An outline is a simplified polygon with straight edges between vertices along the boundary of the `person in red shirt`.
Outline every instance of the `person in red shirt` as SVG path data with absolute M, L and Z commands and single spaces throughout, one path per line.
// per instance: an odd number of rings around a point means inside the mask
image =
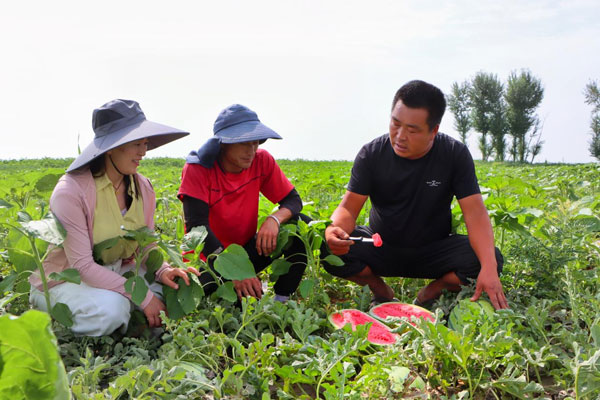
M 243 105 L 235 104 L 223 110 L 214 122 L 214 135 L 197 151 L 193 151 L 187 156 L 178 195 L 183 204 L 186 232 L 197 226 L 205 226 L 208 233 L 202 255 L 220 252 L 232 243 L 244 246 L 257 273 L 272 263 L 270 255 L 276 248 L 280 225 L 293 219 L 310 220 L 301 214 L 302 204 L 300 196 L 281 170 L 272 155 L 258 146 L 268 139 L 281 139 L 281 136 L 260 122 L 256 113 Z M 276 301 L 286 301 L 299 285 L 306 265 L 306 253 L 301 241 L 295 238 L 284 254 L 291 265 L 288 273 L 279 277 L 274 287 Z M 256 277 L 233 282 L 238 297 L 249 296 L 260 298 L 263 294 L 260 280 Z M 259 193 L 280 206 L 276 212 L 268 216 L 257 231 L 258 219 Z M 200 279 L 207 294 L 217 289 L 211 276 L 205 272 Z

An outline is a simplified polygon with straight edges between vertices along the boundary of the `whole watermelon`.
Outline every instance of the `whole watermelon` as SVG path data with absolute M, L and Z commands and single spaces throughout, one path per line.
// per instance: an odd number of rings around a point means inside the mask
M 453 308 L 448 319 L 448 326 L 449 328 L 460 332 L 467 323 L 475 324 L 479 321 L 491 318 L 494 316 L 495 311 L 492 305 L 488 301 L 481 299 L 474 302 L 469 299 L 463 299 Z

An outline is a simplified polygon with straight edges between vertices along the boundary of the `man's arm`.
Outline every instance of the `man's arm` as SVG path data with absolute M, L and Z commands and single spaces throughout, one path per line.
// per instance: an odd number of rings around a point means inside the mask
M 349 250 L 350 245 L 355 243 L 347 239 L 353 231 L 355 227 L 357 218 L 368 197 L 369 196 L 357 194 L 353 192 L 347 191 L 344 196 L 340 204 L 333 213 L 331 218 L 332 222 L 326 229 L 325 236 L 327 243 L 333 254 L 340 255 L 346 254 Z
M 474 194 L 458 200 L 460 206 L 464 216 L 470 244 L 481 264 L 481 270 L 477 279 L 475 294 L 471 297 L 472 302 L 478 299 L 483 291 L 487 292 L 492 303 L 495 309 L 508 308 L 508 304 L 504 294 L 497 270 L 497 263 L 495 255 L 493 229 L 486 209 L 481 194 Z

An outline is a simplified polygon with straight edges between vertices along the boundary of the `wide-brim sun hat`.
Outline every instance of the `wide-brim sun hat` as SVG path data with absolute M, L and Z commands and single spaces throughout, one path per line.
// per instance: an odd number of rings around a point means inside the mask
M 107 152 L 124 144 L 146 138 L 148 139 L 148 151 L 190 134 L 188 132 L 147 120 L 138 103 L 131 100 L 116 99 L 105 104 L 93 111 L 92 122 L 95 138 L 72 163 L 66 171 L 69 172 L 85 166 L 89 163 Z
M 239 104 L 233 104 L 220 112 L 214 124 L 213 129 L 214 136 L 209 139 L 199 150 L 190 152 L 186 159 L 187 163 L 193 163 L 200 164 L 208 168 L 212 166 L 218 155 L 221 144 L 230 144 L 257 141 L 262 143 L 268 139 L 283 139 L 280 135 L 260 121 L 256 113 L 247 107 Z

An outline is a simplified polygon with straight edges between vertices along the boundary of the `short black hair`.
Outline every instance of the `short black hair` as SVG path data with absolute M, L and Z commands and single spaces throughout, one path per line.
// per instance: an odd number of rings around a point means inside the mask
M 392 105 L 392 111 L 400 99 L 404 105 L 410 108 L 422 108 L 428 111 L 427 123 L 430 129 L 441 123 L 442 118 L 444 114 L 446 106 L 445 96 L 441 90 L 435 86 L 420 80 L 413 80 L 403 85 L 396 93 Z

